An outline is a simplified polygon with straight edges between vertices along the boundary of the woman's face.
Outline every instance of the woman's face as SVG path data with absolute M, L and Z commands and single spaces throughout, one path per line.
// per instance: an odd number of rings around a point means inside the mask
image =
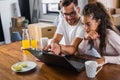
M 96 21 L 95 18 L 94 20 L 92 16 L 85 16 L 84 15 L 83 20 L 84 27 L 87 33 L 89 33 L 91 31 L 96 31 L 99 25 L 100 21 L 101 20 Z

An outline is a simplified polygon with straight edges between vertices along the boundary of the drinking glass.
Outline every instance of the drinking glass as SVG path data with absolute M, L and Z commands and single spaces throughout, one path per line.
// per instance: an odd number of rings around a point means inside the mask
M 31 47 L 32 49 L 36 49 L 37 47 L 37 40 L 35 39 L 31 39 Z
M 23 29 L 22 38 L 22 48 L 26 49 L 24 48 L 30 48 L 30 39 L 28 29 Z

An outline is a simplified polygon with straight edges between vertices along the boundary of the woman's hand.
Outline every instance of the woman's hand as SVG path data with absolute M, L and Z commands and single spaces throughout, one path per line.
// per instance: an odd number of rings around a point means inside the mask
M 95 60 L 98 64 L 102 64 L 102 66 L 105 62 L 105 58 L 103 57 L 99 59 L 95 59 Z
M 85 39 L 90 40 L 90 39 L 94 40 L 100 37 L 100 35 L 95 31 L 89 31 L 91 32 L 87 33 L 86 32 Z

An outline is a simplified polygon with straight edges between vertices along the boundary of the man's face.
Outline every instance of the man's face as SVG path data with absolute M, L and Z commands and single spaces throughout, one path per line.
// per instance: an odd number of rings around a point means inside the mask
M 68 24 L 73 25 L 77 24 L 77 23 L 79 19 L 78 12 L 79 12 L 78 8 L 75 7 L 74 3 L 72 3 L 68 6 L 64 7 L 62 7 L 62 12 L 63 16 L 66 20 L 68 23 Z

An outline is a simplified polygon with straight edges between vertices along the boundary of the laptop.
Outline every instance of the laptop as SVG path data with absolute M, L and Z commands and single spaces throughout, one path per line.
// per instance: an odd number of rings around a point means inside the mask
M 75 56 L 71 55 L 60 56 L 60 55 L 53 54 L 52 52 L 46 51 L 38 51 L 30 49 L 28 49 L 29 52 L 41 61 L 48 65 L 56 66 L 71 70 L 73 71 L 80 72 L 85 68 L 85 64 L 83 63 L 88 59 L 83 58 L 79 58 Z

